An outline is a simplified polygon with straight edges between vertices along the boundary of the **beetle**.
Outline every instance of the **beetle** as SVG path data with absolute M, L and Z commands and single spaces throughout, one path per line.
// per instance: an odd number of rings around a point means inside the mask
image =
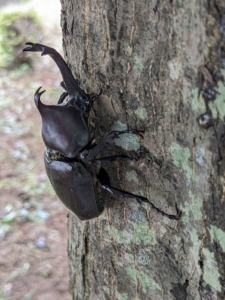
M 69 211 L 75 215 L 81 220 L 88 220 L 99 216 L 102 212 L 104 208 L 104 200 L 101 191 L 103 189 L 109 193 L 123 197 L 133 198 L 140 203 L 145 202 L 162 215 L 170 219 L 177 220 L 181 217 L 181 211 L 176 207 L 176 215 L 168 214 L 159 209 L 151 202 L 147 198 L 114 188 L 110 186 L 107 172 L 102 167 L 98 172 L 90 166 L 107 162 L 117 161 L 125 159 L 135 160 L 136 158 L 125 155 L 118 155 L 100 158 L 95 157 L 114 140 L 125 133 L 141 135 L 142 131 L 135 129 L 111 132 L 97 144 L 95 146 L 90 140 L 88 125 L 88 114 L 96 98 L 100 95 L 101 91 L 96 94 L 86 94 L 79 86 L 68 66 L 60 54 L 55 49 L 41 44 L 29 42 L 23 51 L 36 52 L 41 52 L 41 55 L 49 55 L 55 62 L 59 68 L 63 79 L 61 86 L 66 90 L 60 97 L 56 105 L 46 105 L 40 101 L 41 95 L 46 91 L 41 91 L 41 87 L 37 89 L 34 96 L 34 100 L 42 119 L 42 135 L 44 143 L 46 147 L 44 155 L 45 168 L 49 179 L 56 194 Z M 68 97 L 67 102 L 63 101 Z

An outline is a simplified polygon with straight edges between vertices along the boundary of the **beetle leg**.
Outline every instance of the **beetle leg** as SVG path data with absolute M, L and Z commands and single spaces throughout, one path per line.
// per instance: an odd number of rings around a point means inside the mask
M 87 98 L 88 98 L 88 96 L 79 86 L 68 66 L 61 55 L 53 48 L 41 44 L 35 43 L 31 43 L 29 42 L 25 45 L 30 45 L 23 50 L 24 51 L 37 52 L 41 52 L 41 55 L 49 55 L 55 62 L 59 68 L 59 69 L 61 73 L 69 95 L 73 96 L 75 92 L 78 92 L 82 97 Z
M 93 101 L 94 102 L 96 98 L 100 96 L 102 94 L 102 90 L 100 87 L 98 93 L 93 93 L 89 94 L 90 97 Z
M 63 102 L 68 95 L 68 93 L 67 92 L 63 92 L 60 97 L 57 103 L 58 104 L 64 103 Z
M 150 201 L 147 198 L 137 195 L 121 190 L 114 188 L 108 185 L 104 184 L 103 186 L 102 184 L 102 188 L 112 194 L 117 195 L 122 197 L 131 198 L 135 199 L 138 203 L 144 202 L 147 203 L 155 210 L 160 214 L 163 216 L 173 220 L 179 220 L 181 216 L 181 212 L 176 205 L 176 210 L 177 214 L 176 215 L 168 214 L 158 208 Z
M 100 163 L 99 164 L 111 162 L 116 161 L 120 161 L 126 159 L 130 160 L 131 161 L 136 161 L 140 158 L 138 157 L 133 157 L 125 155 L 114 155 L 116 156 L 101 157 L 103 158 L 94 159 L 90 162 L 96 163 Z
M 57 103 L 58 104 L 64 103 L 63 102 L 68 95 L 67 87 L 66 86 L 64 82 L 62 82 L 64 81 L 60 82 L 60 86 L 66 91 L 62 93 Z
M 88 95 L 90 98 L 90 102 L 85 111 L 86 113 L 90 112 L 91 107 L 92 107 L 94 102 L 96 99 L 97 98 L 102 94 L 102 89 L 100 88 L 98 92 L 99 93 L 92 94 L 88 94 Z
M 67 92 L 68 92 L 67 89 L 67 88 L 64 82 L 62 82 L 64 81 L 60 82 L 60 86 Z
M 85 149 L 82 153 L 81 151 L 80 157 L 84 162 L 89 163 L 93 161 L 95 161 L 95 156 L 96 156 L 111 143 L 113 139 L 117 138 L 121 135 L 127 133 L 134 134 L 138 134 L 142 137 L 141 133 L 145 132 L 142 130 L 130 129 L 132 130 L 114 131 L 109 134 L 99 143 L 87 152 Z

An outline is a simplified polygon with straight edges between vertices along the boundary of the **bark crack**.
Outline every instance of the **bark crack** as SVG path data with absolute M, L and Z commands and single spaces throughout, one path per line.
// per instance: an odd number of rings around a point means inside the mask
M 88 55 L 89 41 L 89 2 L 88 0 L 84 0 L 84 53 L 83 64 L 85 71 L 88 71 L 88 59 L 89 59 Z M 89 79 L 88 81 L 91 79 L 89 78 L 87 79 Z
M 91 285 L 89 284 L 89 280 L 90 278 L 88 273 L 89 273 L 89 234 L 89 224 L 87 221 L 86 226 L 84 233 L 84 252 L 81 257 L 82 278 L 83 288 L 84 294 L 87 300 L 89 298 Z

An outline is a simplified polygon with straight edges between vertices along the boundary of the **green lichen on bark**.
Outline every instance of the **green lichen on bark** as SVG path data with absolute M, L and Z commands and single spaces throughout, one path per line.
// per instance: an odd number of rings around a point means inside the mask
M 170 76 L 172 80 L 176 80 L 177 79 L 181 76 L 182 66 L 181 62 L 175 59 L 174 59 L 170 61 L 169 60 L 168 64 L 170 72 Z
M 186 202 L 185 203 L 184 208 L 181 210 L 183 210 L 183 214 L 182 221 L 185 222 L 190 222 L 190 218 L 194 218 L 195 221 L 199 221 L 202 220 L 202 214 L 203 206 L 202 199 L 200 199 L 194 195 L 190 190 L 189 192 L 189 196 L 191 200 L 192 201 Z
M 204 113 L 206 109 L 205 103 L 203 99 L 201 98 L 199 98 L 199 90 L 200 89 L 196 88 L 192 90 L 191 105 L 192 110 L 193 110 L 199 114 L 199 115 Z
M 139 107 L 139 108 L 134 111 L 134 112 L 140 120 L 144 120 L 147 119 L 148 115 L 148 113 L 146 109 L 146 108 Z
M 225 251 L 225 231 L 224 231 L 216 226 L 214 225 L 210 225 L 209 231 L 212 244 L 215 241 L 216 242 L 220 245 L 224 253 Z
M 142 288 L 144 293 L 146 293 L 148 289 L 157 290 L 161 290 L 161 287 L 157 284 L 153 278 L 148 277 L 143 274 L 140 273 L 134 268 L 127 267 L 126 270 L 127 274 L 134 282 L 136 286 L 138 281 L 139 282 Z
M 140 147 L 140 143 L 139 141 L 140 137 L 134 134 L 125 133 L 118 138 L 113 141 L 117 146 L 124 148 L 124 149 L 129 151 L 132 150 L 137 151 Z M 116 121 L 112 129 L 115 131 L 120 131 L 127 130 L 127 125 L 119 121 Z
M 207 248 L 203 248 L 204 262 L 204 266 L 203 277 L 204 281 L 214 288 L 215 290 L 220 292 L 222 287 L 221 286 L 220 279 L 220 275 L 216 259 L 214 253 L 210 252 Z
M 209 107 L 212 113 L 213 118 L 217 119 L 218 118 L 222 120 L 224 120 L 225 116 L 225 87 L 223 82 L 219 81 L 218 84 L 218 93 L 215 100 L 210 102 L 209 103 Z
M 127 174 L 125 175 L 127 180 L 130 182 L 134 181 L 132 182 L 137 183 L 138 179 L 138 177 L 137 173 L 133 170 L 125 173 Z
M 172 160 L 175 166 L 182 169 L 182 170 L 185 174 L 188 180 L 198 181 L 198 177 L 197 176 L 189 165 L 189 161 L 191 157 L 191 155 L 190 151 L 187 147 L 183 147 L 176 143 L 172 143 L 170 147 L 169 148 L 172 158 Z

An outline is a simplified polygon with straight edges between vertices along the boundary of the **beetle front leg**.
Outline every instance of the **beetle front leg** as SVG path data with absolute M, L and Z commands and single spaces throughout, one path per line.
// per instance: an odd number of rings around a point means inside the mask
M 100 88 L 98 92 L 99 93 L 93 93 L 95 94 L 91 93 L 93 94 L 88 94 L 88 95 L 90 99 L 89 105 L 87 107 L 85 111 L 87 113 L 89 113 L 91 108 L 93 105 L 97 97 L 98 98 L 102 93 L 102 89 Z
M 65 84 L 62 80 L 62 82 L 60 82 L 60 86 L 66 91 L 62 93 L 57 103 L 58 104 L 64 103 L 63 102 L 66 98 L 68 96 L 68 92 Z
M 84 151 L 80 153 L 80 157 L 84 162 L 88 163 L 97 161 L 95 158 L 97 155 L 111 143 L 113 139 L 117 138 L 121 135 L 126 133 L 133 134 L 137 134 L 141 136 L 142 136 L 141 133 L 145 132 L 142 130 L 130 129 L 132 130 L 114 131 L 109 134 L 99 143 L 91 149 L 89 150 L 84 150 Z M 118 155 L 117 157 L 119 157 Z
M 62 82 L 64 81 L 60 82 L 60 86 L 67 92 L 68 92 L 67 89 L 67 88 L 64 82 Z
M 131 198 L 135 199 L 138 203 L 144 202 L 147 203 L 155 210 L 160 214 L 163 216 L 173 220 L 179 220 L 181 216 L 181 211 L 176 207 L 177 214 L 176 215 L 168 214 L 161 210 L 157 207 L 150 201 L 147 198 L 137 195 L 121 190 L 117 189 L 105 184 L 103 184 L 102 187 L 103 189 L 112 194 L 117 195 L 122 197 Z
M 67 92 L 63 92 L 60 97 L 57 103 L 58 104 L 64 103 L 63 102 L 66 98 L 68 95 L 68 93 Z

